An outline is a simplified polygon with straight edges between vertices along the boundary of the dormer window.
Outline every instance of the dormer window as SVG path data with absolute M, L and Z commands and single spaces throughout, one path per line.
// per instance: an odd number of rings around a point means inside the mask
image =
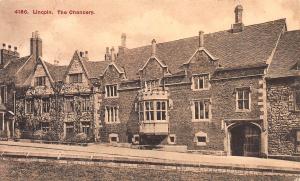
M 41 77 L 36 77 L 35 80 L 35 86 L 45 86 L 46 82 L 46 76 L 39 76 Z
M 195 90 L 204 90 L 209 89 L 209 74 L 203 74 L 199 75 L 194 75 L 192 78 L 192 89 Z
M 79 73 L 75 74 L 70 74 L 69 77 L 70 83 L 82 83 L 82 73 Z

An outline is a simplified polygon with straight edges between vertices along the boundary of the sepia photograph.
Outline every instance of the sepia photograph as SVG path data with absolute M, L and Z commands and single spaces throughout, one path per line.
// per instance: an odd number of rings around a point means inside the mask
M 221 181 L 225 180 L 258 181 L 300 181 L 300 0 L 0 0 L 0 18 L 2 23 L 0 36 L 0 181 L 33 181 L 37 180 L 48 181 L 130 180 L 185 181 Z

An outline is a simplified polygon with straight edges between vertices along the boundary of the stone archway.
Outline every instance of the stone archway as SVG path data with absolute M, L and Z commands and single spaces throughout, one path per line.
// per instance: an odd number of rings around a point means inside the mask
M 249 123 L 243 123 L 239 124 L 236 124 L 231 126 L 229 130 L 230 136 L 230 145 L 231 155 L 236 156 L 252 156 L 256 157 L 260 155 L 261 139 L 261 131 L 260 127 L 255 124 Z

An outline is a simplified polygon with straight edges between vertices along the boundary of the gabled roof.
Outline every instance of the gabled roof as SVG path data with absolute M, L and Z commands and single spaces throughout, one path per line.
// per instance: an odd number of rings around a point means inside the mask
M 225 68 L 229 68 L 241 66 L 246 66 L 261 63 L 265 63 L 271 54 L 281 33 L 286 27 L 285 19 L 276 20 L 264 23 L 246 26 L 242 32 L 234 33 L 230 30 L 221 31 L 204 35 L 204 48 L 213 56 L 219 58 L 219 65 Z M 166 64 L 173 75 L 177 72 L 182 71 L 182 65 L 189 60 L 189 59 L 198 48 L 199 37 L 195 36 L 178 40 L 157 44 L 156 53 L 157 58 Z M 136 79 L 138 76 L 137 71 L 143 67 L 151 55 L 151 45 L 131 49 L 127 49 L 124 53 L 119 56 L 117 60 L 120 65 L 125 68 L 128 79 Z
M 63 80 L 63 77 L 67 69 L 67 66 L 64 66 L 54 65 L 45 61 L 44 62 L 44 63 L 48 69 L 49 72 L 51 76 L 54 81 L 59 81 Z
M 97 78 L 104 73 L 104 72 L 106 68 L 109 64 L 111 62 L 107 61 L 90 61 L 86 60 L 82 62 L 84 63 L 87 70 L 89 72 L 90 78 Z
M 286 77 L 291 76 L 300 76 L 300 70 L 296 69 L 297 64 L 300 63 L 300 30 L 296 30 L 298 31 L 293 31 L 285 32 L 282 36 L 279 42 L 275 53 L 272 61 L 269 67 L 269 69 L 267 75 L 268 78 Z

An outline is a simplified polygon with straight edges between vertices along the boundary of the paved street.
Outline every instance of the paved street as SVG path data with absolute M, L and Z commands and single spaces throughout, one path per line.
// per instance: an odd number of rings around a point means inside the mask
M 183 153 L 162 151 L 148 150 L 143 150 L 119 147 L 110 146 L 101 144 L 93 144 L 86 147 L 78 146 L 58 145 L 46 144 L 32 143 L 22 142 L 4 141 L 0 141 L 0 154 L 3 152 L 20 152 L 45 154 L 58 155 L 64 154 L 67 155 L 94 156 L 104 156 L 110 158 L 125 158 L 146 159 L 173 161 L 181 163 L 193 163 L 210 165 L 219 166 L 217 165 L 228 166 L 236 166 L 250 168 L 269 168 L 274 169 L 278 168 L 282 169 L 286 168 L 287 169 L 300 170 L 300 163 L 298 162 L 270 159 L 266 159 L 247 157 L 219 156 L 206 155 L 202 155 L 190 153 Z

